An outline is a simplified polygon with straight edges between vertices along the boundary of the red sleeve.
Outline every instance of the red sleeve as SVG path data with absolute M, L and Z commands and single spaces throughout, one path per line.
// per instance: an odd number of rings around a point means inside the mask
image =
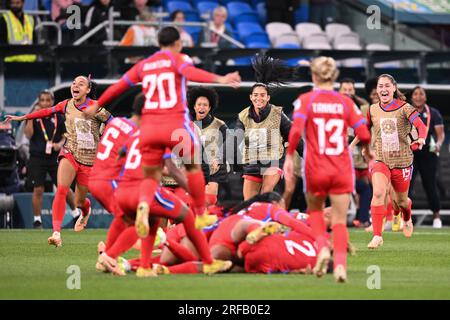
M 107 105 L 130 87 L 135 85 L 141 81 L 142 81 L 140 74 L 141 67 L 143 62 L 139 62 L 123 75 L 121 79 L 116 83 L 108 87 L 106 91 L 101 95 L 97 102 L 99 107 L 103 107 Z
M 291 129 L 289 133 L 287 155 L 293 155 L 300 141 L 305 125 L 307 118 L 307 113 L 306 104 L 302 103 L 301 96 L 294 103 L 294 108 L 295 106 L 293 117 L 293 123 Z
M 244 242 L 241 242 L 238 248 L 238 249 L 241 253 L 243 258 L 244 256 L 245 258 L 245 255 L 250 251 L 251 247 L 251 245 L 246 241 L 242 241 Z
M 427 134 L 427 129 L 423 122 L 418 115 L 418 114 L 416 111 L 417 115 L 415 117 L 413 112 L 412 118 L 410 115 L 411 122 L 417 129 L 419 138 L 421 138 L 426 139 L 428 132 Z
M 31 113 L 26 115 L 26 120 L 35 119 L 44 118 L 49 116 L 55 113 L 64 113 L 64 108 L 66 104 L 67 100 L 65 100 L 61 102 L 51 108 L 42 109 Z
M 370 105 L 369 107 L 366 114 L 367 127 L 370 129 L 372 126 L 372 124 L 370 112 Z
M 190 64 L 186 62 L 185 64 L 181 65 L 179 69 L 178 69 L 181 74 L 189 80 L 197 82 L 204 82 L 213 83 L 217 80 L 217 75 L 198 68 L 197 68 Z

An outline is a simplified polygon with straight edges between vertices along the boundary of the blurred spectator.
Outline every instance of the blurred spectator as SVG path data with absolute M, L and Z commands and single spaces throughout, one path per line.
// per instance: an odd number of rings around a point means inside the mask
M 34 227 L 39 228 L 42 226 L 41 213 L 44 189 L 47 172 L 49 175 L 54 185 L 56 185 L 57 177 L 57 156 L 65 141 L 63 135 L 65 131 L 64 118 L 62 115 L 56 114 L 51 117 L 26 121 L 24 132 L 25 136 L 30 140 L 30 144 L 29 148 L 30 156 L 27 167 L 27 177 L 33 188 L 32 203 L 34 218 Z M 39 95 L 38 102 L 34 110 L 53 107 L 53 94 L 49 91 L 42 91 Z M 76 209 L 71 194 L 71 208 Z
M 373 78 L 366 81 L 365 86 L 365 92 L 367 97 L 368 97 L 370 105 L 371 104 L 375 104 L 379 102 L 379 98 L 378 96 L 376 86 L 377 88 L 377 78 Z
M 323 28 L 328 24 L 335 22 L 336 18 L 336 5 L 334 0 L 310 0 L 310 22 L 318 24 Z
M 143 12 L 149 11 L 148 3 L 147 5 L 148 0 L 134 0 L 132 1 L 126 1 L 126 4 L 121 7 L 120 10 L 121 14 L 120 19 L 123 20 L 127 20 L 131 21 L 138 20 L 140 19 L 139 15 Z
M 231 43 L 224 39 L 219 35 L 225 34 L 232 37 L 232 33 L 227 29 L 225 23 L 227 19 L 228 13 L 226 8 L 222 6 L 214 8 L 212 21 L 210 23 L 211 37 L 210 42 L 216 44 L 220 48 L 227 48 L 231 47 Z M 198 43 L 200 45 L 206 41 L 205 33 L 200 32 Z
M 194 45 L 193 40 L 189 33 L 185 31 L 183 26 L 178 26 L 175 28 L 177 28 L 180 34 L 181 40 L 184 47 L 193 47 Z M 185 18 L 184 13 L 180 10 L 175 10 L 170 16 L 171 21 L 179 23 L 183 23 L 185 22 Z
M 439 164 L 439 156 L 440 150 L 445 139 L 445 134 L 443 120 L 442 116 L 438 110 L 427 105 L 427 98 L 425 90 L 422 87 L 418 86 L 413 90 L 411 99 L 413 105 L 419 113 L 419 116 L 427 128 L 428 133 L 425 144 L 422 149 L 414 151 L 414 161 L 413 166 L 414 168 L 410 186 L 410 198 L 414 192 L 414 183 L 418 172 L 420 172 L 423 186 L 430 208 L 433 213 L 433 228 L 442 228 L 442 222 L 440 218 L 440 199 L 437 186 L 437 171 Z
M 298 8 L 299 4 L 299 0 L 266 0 L 267 18 L 267 23 L 274 22 L 282 22 L 287 23 L 292 26 L 294 22 L 294 11 Z
M 10 194 L 23 191 L 22 185 L 21 185 L 18 172 L 18 152 L 13 134 L 13 129 L 10 123 L 6 124 L 2 122 L 5 119 L 0 119 L 0 189 L 0 193 Z
M 129 27 L 127 31 L 121 41 L 119 46 L 158 46 L 157 34 L 157 30 L 155 26 L 138 25 L 134 25 Z M 139 16 L 140 21 L 154 22 L 156 21 L 153 15 L 150 11 L 143 11 Z M 134 63 L 143 57 L 130 57 L 126 59 L 126 63 Z
M 108 10 L 112 7 L 111 0 L 94 0 L 94 1 L 87 12 L 85 20 L 85 26 L 88 31 L 92 29 L 104 21 L 108 20 Z M 89 41 L 92 43 L 100 44 L 107 39 L 107 35 L 105 27 L 103 28 L 90 38 Z
M 0 44 L 29 45 L 35 43 L 37 38 L 34 30 L 35 22 L 34 18 L 30 15 L 23 13 L 24 0 L 8 0 L 8 11 L 1 16 L 0 21 Z M 17 55 L 15 56 L 10 56 L 5 58 L 5 62 L 35 62 L 37 58 L 36 55 Z

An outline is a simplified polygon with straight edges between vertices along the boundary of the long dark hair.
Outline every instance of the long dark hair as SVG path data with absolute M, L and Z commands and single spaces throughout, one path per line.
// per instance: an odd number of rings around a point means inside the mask
M 242 210 L 243 209 L 247 208 L 252 204 L 256 202 L 262 202 L 267 203 L 278 202 L 282 200 L 282 196 L 279 193 L 275 192 L 266 192 L 268 193 L 259 194 L 251 198 L 240 203 L 235 206 L 230 210 L 230 214 L 235 214 Z
M 87 76 L 82 75 L 82 77 L 86 78 L 86 79 L 88 83 L 88 87 L 90 88 L 90 92 L 87 95 L 87 97 L 93 100 L 96 100 L 97 96 L 97 83 L 91 79 L 91 74 L 90 74 Z
M 263 55 L 256 55 L 252 60 L 252 66 L 255 72 L 255 76 L 256 82 L 252 87 L 251 92 L 257 87 L 262 87 L 266 89 L 269 95 L 274 88 L 277 88 L 296 78 L 298 73 L 298 68 L 289 66 L 282 60 L 273 58 L 269 56 Z
M 218 107 L 219 99 L 218 95 L 215 89 L 206 87 L 198 86 L 200 87 L 194 87 L 188 90 L 187 97 L 188 107 L 193 118 L 195 121 L 195 112 L 194 108 L 197 100 L 200 97 L 205 97 L 208 101 L 210 106 L 210 110 L 209 114 L 213 115 L 213 111 Z
M 398 85 L 394 77 L 389 74 L 381 74 L 377 79 L 377 83 L 378 85 L 378 81 L 382 78 L 388 78 L 391 82 L 392 84 L 396 86 L 396 90 L 394 93 L 394 98 L 397 99 L 404 101 L 406 101 L 407 100 L 405 95 L 399 90 Z

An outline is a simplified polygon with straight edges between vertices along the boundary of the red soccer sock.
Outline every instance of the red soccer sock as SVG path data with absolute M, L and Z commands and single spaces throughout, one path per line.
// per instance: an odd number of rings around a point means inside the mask
M 347 247 L 349 238 L 347 229 L 346 225 L 342 224 L 337 224 L 332 227 L 333 235 L 333 252 L 334 268 L 338 265 L 343 265 L 347 270 Z
M 199 262 L 195 262 L 191 261 L 192 262 L 187 262 L 180 264 L 168 267 L 169 270 L 171 274 L 196 274 L 201 273 L 199 270 Z
M 142 241 L 141 248 L 141 264 L 140 266 L 146 269 L 151 268 L 152 264 L 152 258 L 153 248 L 156 236 L 157 230 L 159 226 L 159 218 L 152 223 L 149 231 L 149 235 L 145 238 L 140 240 Z
M 53 231 L 55 231 L 60 232 L 66 209 L 66 198 L 69 191 L 69 188 L 65 186 L 59 185 L 57 188 L 56 192 L 55 197 L 52 204 L 52 217 Z
M 326 235 L 326 227 L 325 222 L 322 211 L 310 211 L 310 214 L 309 219 L 313 235 L 318 247 L 318 249 L 319 253 L 321 249 L 328 246 L 328 243 Z
M 213 194 L 206 194 L 206 202 L 208 206 L 211 205 L 215 205 L 217 202 L 217 195 Z
M 114 243 L 120 235 L 127 227 L 127 226 L 120 217 L 115 217 L 112 222 L 110 226 L 107 234 L 106 243 L 106 250 L 108 250 Z
M 87 197 L 84 202 L 83 206 L 80 207 L 81 211 L 83 216 L 87 216 L 89 212 L 90 206 L 91 208 L 91 203 L 89 199 Z
M 172 240 L 168 239 L 166 243 L 168 248 L 177 258 L 183 262 L 193 261 L 197 261 L 198 259 L 188 248 Z
M 392 221 L 393 210 L 393 206 L 391 201 L 389 201 L 387 205 L 386 212 L 386 221 Z
M 132 271 L 136 271 L 140 265 L 140 258 L 134 258 L 127 261 L 130 263 L 131 269 Z
M 205 195 L 205 181 L 203 173 L 200 169 L 199 171 L 191 172 L 187 173 L 187 176 L 189 193 L 192 199 L 192 205 L 193 211 L 195 215 L 200 215 L 204 213 L 205 209 L 206 196 Z
M 374 236 L 381 236 L 382 234 L 383 223 L 383 219 L 385 215 L 385 209 L 384 205 L 374 206 L 372 204 L 371 209 L 373 232 Z
M 131 227 L 128 227 L 122 232 L 114 243 L 106 252 L 107 255 L 113 258 L 116 258 L 123 253 L 130 249 L 137 240 L 138 238 L 136 231 L 134 226 L 129 226 Z
M 408 198 L 408 205 L 407 209 L 400 208 L 403 214 L 403 220 L 406 222 L 410 220 L 411 218 L 412 201 L 412 200 Z
M 306 235 L 314 239 L 315 239 L 315 236 L 313 232 L 311 227 L 310 227 L 302 221 L 297 219 L 295 219 L 287 213 L 282 211 L 283 212 L 275 213 L 275 216 L 272 217 L 273 220 L 278 222 L 296 231 Z
M 155 194 L 156 191 L 158 187 L 158 182 L 155 180 L 151 178 L 147 178 L 143 180 L 142 181 L 139 188 L 139 202 L 144 201 L 150 206 L 153 201 Z
M 189 210 L 183 222 L 184 227 L 186 232 L 186 234 L 191 241 L 194 245 L 198 252 L 202 261 L 207 264 L 211 264 L 213 261 L 205 235 L 200 231 L 195 228 L 195 219 L 193 213 Z

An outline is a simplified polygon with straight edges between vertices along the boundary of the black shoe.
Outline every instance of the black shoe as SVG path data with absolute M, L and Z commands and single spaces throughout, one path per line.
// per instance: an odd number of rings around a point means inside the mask
M 33 222 L 33 225 L 34 229 L 42 229 L 42 222 L 38 220 L 37 220 Z

